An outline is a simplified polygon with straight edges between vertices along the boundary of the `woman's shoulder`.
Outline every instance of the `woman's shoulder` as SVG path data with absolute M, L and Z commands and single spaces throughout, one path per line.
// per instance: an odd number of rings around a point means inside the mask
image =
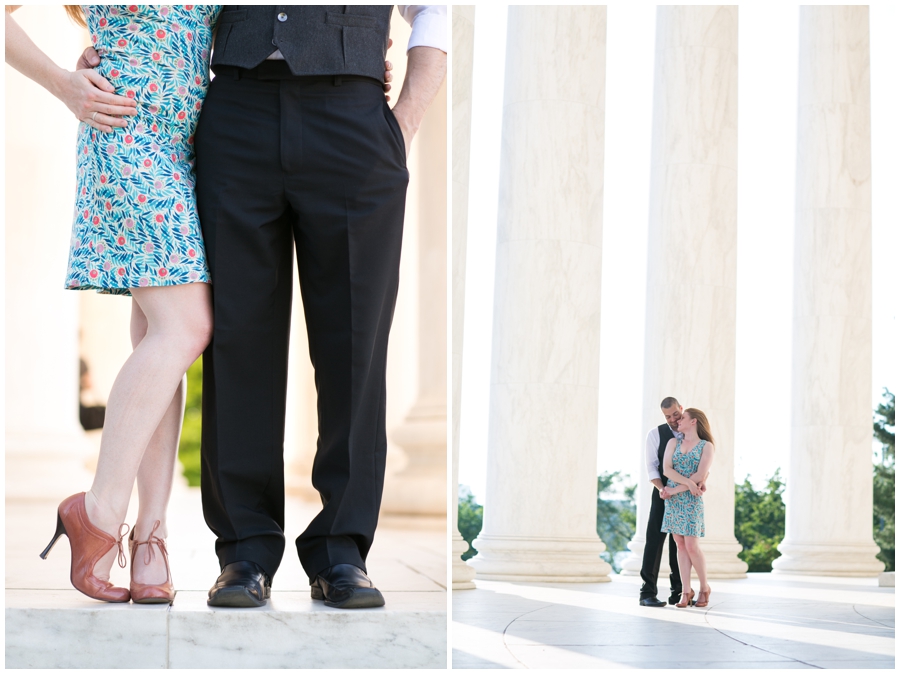
M 713 443 L 712 442 L 703 440 L 702 443 L 702 450 L 700 450 L 704 452 L 706 451 L 715 452 L 715 447 Z

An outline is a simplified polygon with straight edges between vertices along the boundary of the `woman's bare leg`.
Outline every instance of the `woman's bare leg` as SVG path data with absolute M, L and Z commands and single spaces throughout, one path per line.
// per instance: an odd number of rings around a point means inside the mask
M 145 450 L 137 475 L 139 502 L 138 518 L 133 527 L 135 540 L 146 541 L 157 520 L 161 523 L 153 535 L 164 538 L 168 535 L 166 513 L 171 491 L 183 418 L 187 379 L 183 377 L 168 408 Z M 146 563 L 146 548 L 142 546 L 136 560 L 132 562 L 132 570 L 135 581 L 147 584 L 161 584 L 168 578 L 166 566 L 161 554 L 150 554 L 150 564 Z M 143 340 L 148 328 L 147 319 L 137 302 L 132 301 L 131 338 L 134 349 Z
M 700 547 L 698 537 L 690 536 L 685 536 L 686 547 L 692 564 L 697 573 L 699 582 L 699 590 L 704 593 L 710 589 L 707 580 L 705 558 Z
M 679 568 L 679 572 L 682 582 L 682 593 L 690 593 L 691 589 L 691 559 L 685 547 L 685 536 L 672 534 L 675 539 L 677 547 L 677 553 Z
M 114 537 L 125 517 L 131 493 L 145 453 L 162 423 L 161 433 L 171 438 L 171 427 L 175 422 L 170 411 L 186 370 L 203 351 L 210 338 L 212 326 L 209 285 L 201 283 L 183 285 L 132 289 L 133 296 L 147 322 L 146 332 L 120 371 L 109 396 L 97 470 L 91 490 L 86 494 L 85 505 L 90 522 Z M 154 512 L 162 505 L 163 516 L 171 485 L 173 453 L 172 445 L 162 461 L 157 455 L 147 466 L 147 481 L 160 478 L 165 486 L 149 495 Z M 106 579 L 115 555 L 112 551 L 95 565 L 95 575 Z M 143 508 L 142 527 L 152 514 Z M 162 463 L 169 464 L 168 476 L 162 477 Z

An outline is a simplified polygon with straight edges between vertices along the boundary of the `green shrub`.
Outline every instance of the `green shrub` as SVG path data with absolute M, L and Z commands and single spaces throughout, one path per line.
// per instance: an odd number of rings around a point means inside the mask
M 458 522 L 458 528 L 461 536 L 471 547 L 461 557 L 463 561 L 469 559 L 477 554 L 477 550 L 471 545 L 481 531 L 483 524 L 483 507 L 475 501 L 475 497 L 467 486 L 460 484 L 459 489 Z
M 201 444 L 201 422 L 202 382 L 202 358 L 198 358 L 191 366 L 187 373 L 187 392 L 184 419 L 178 452 L 178 456 L 183 468 L 183 473 L 192 487 L 200 486 Z

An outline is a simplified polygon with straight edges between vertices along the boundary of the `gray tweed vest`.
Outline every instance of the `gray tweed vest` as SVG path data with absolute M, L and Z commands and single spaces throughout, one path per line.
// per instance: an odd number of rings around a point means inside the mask
M 226 65 L 249 68 L 259 65 L 276 49 L 280 50 L 294 75 L 354 75 L 367 76 L 382 81 L 393 5 L 346 5 L 340 6 L 294 5 L 267 6 L 247 5 L 226 5 L 219 17 L 211 66 Z

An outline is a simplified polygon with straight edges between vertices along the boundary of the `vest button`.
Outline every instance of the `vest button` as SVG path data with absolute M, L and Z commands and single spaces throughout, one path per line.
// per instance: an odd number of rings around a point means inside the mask
M 286 13 L 282 12 L 277 15 L 277 17 L 280 22 L 286 22 L 288 17 Z

